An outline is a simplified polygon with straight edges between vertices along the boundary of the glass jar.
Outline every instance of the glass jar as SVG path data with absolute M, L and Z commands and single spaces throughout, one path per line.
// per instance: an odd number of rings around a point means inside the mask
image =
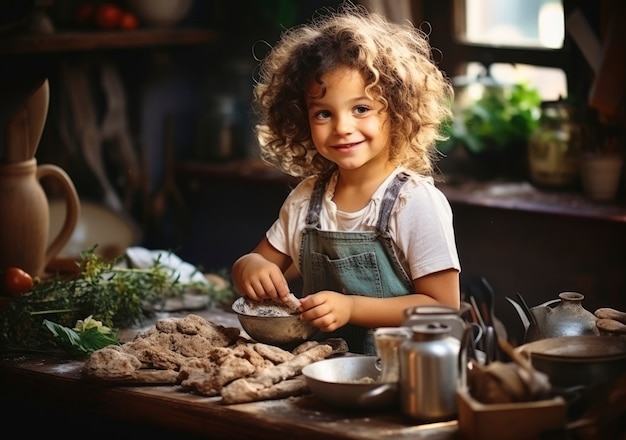
M 566 187 L 575 184 L 579 177 L 579 156 L 581 149 L 581 143 L 582 129 L 576 118 L 575 108 L 569 103 L 560 100 L 543 102 L 541 106 L 541 114 L 539 126 L 530 136 L 528 147 L 528 158 L 529 172 L 532 182 L 540 186 L 559 187 Z

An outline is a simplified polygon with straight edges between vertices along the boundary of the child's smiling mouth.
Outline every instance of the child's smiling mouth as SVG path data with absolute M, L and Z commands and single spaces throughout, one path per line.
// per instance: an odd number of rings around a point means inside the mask
M 365 141 L 359 141 L 357 142 L 349 143 L 337 145 L 332 146 L 333 149 L 342 152 L 347 152 L 351 151 L 355 149 L 363 143 Z

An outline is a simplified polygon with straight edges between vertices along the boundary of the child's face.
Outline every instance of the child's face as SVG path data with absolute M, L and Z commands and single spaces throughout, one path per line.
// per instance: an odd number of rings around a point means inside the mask
M 324 157 L 337 164 L 340 169 L 356 169 L 366 165 L 388 165 L 389 159 L 390 125 L 387 113 L 380 112 L 383 106 L 380 102 L 368 98 L 365 92 L 365 83 L 361 75 L 356 69 L 341 67 L 323 75 L 321 79 L 326 86 L 326 94 L 321 98 L 322 87 L 313 81 L 306 91 L 309 122 L 313 142 L 318 152 Z

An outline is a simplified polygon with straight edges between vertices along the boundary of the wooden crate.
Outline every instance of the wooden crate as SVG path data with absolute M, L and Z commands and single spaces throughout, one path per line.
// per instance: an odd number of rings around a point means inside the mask
M 459 388 L 457 392 L 458 414 L 458 423 L 460 438 L 465 440 L 484 439 L 530 440 L 539 438 L 543 435 L 550 433 L 556 434 L 565 433 L 567 408 L 564 400 L 559 397 L 547 400 L 504 404 L 484 404 L 474 399 L 466 388 Z

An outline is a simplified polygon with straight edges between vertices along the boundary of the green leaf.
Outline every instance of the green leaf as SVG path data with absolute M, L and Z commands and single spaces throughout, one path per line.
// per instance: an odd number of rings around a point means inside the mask
M 101 348 L 119 343 L 116 334 L 108 335 L 102 333 L 95 327 L 79 333 L 72 329 L 58 324 L 48 320 L 44 320 L 43 323 L 53 335 L 55 340 L 59 347 L 67 351 L 79 354 L 89 354 Z
M 80 334 L 80 344 L 81 348 L 88 352 L 92 352 L 110 345 L 115 345 L 119 343 L 119 342 L 115 334 L 111 335 L 107 335 L 102 333 L 96 328 L 91 328 L 81 333 Z
M 61 344 L 67 346 L 80 346 L 80 337 L 77 332 L 72 329 L 65 327 L 51 321 L 44 319 L 43 323 L 53 335 L 57 340 Z
M 474 153 L 481 153 L 489 151 L 504 151 L 511 146 L 526 142 L 539 123 L 541 99 L 539 92 L 523 82 L 506 89 L 498 87 L 490 87 L 486 89 L 482 97 L 462 110 L 457 121 L 451 128 L 451 138 L 465 145 L 468 150 Z

